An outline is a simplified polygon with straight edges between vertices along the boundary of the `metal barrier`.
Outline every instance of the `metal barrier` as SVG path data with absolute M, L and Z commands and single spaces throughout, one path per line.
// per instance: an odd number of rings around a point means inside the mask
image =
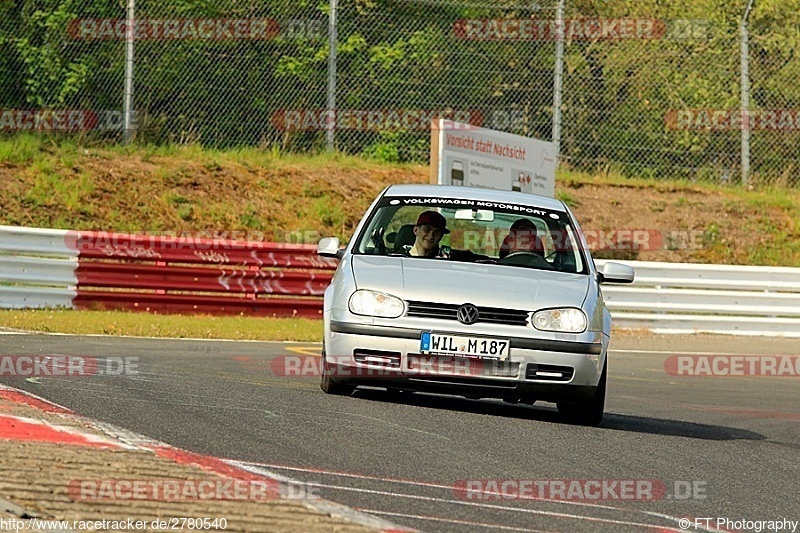
M 71 307 L 181 313 L 235 314 L 284 317 L 320 317 L 322 309 L 321 295 L 330 282 L 337 261 L 317 256 L 313 245 L 302 245 L 98 232 L 85 232 L 0 226 L 0 308 Z M 631 285 L 603 285 L 603 292 L 616 326 L 668 333 L 693 333 L 704 332 L 755 335 L 800 336 L 800 268 L 733 266 L 622 261 L 636 269 L 636 281 Z M 597 260 L 598 267 L 607 261 Z
M 336 261 L 317 256 L 314 246 L 199 238 L 23 228 L 0 226 L 0 308 L 70 307 L 80 309 L 122 309 L 172 313 L 239 314 L 284 317 L 319 317 L 322 310 L 321 295 L 330 282 Z
M 768 335 L 800 337 L 800 268 L 619 261 L 633 267 L 637 273 L 633 285 L 603 285 L 603 291 L 606 302 L 613 315 L 615 326 L 645 329 L 660 333 L 698 333 L 702 332 L 747 335 Z M 606 261 L 596 260 L 598 267 Z

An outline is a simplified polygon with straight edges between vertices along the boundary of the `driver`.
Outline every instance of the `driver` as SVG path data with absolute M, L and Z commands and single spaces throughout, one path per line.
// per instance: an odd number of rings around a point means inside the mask
M 536 225 L 528 219 L 523 218 L 515 221 L 511 226 L 508 234 L 504 239 L 500 247 L 499 254 L 499 258 L 502 259 L 512 253 L 517 252 L 532 252 L 544 256 L 544 246 L 542 240 L 538 237 Z
M 412 256 L 425 257 L 447 257 L 446 251 L 440 248 L 439 244 L 444 235 L 451 232 L 446 226 L 446 218 L 436 211 L 426 211 L 420 214 L 413 229 L 415 236 L 415 241 L 408 253 Z

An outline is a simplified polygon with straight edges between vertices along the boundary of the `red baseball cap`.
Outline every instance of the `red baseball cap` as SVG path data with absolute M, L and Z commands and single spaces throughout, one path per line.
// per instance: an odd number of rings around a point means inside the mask
M 429 225 L 440 229 L 445 235 L 452 232 L 446 228 L 446 218 L 436 211 L 425 211 L 419 215 L 416 226 L 425 225 Z

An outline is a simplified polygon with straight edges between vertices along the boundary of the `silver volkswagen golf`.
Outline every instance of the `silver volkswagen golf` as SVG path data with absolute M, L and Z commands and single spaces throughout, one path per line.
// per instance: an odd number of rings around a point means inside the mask
M 369 208 L 355 231 L 354 238 L 342 249 L 337 238 L 323 238 L 318 245 L 318 254 L 341 259 L 333 280 L 324 295 L 324 328 L 322 390 L 330 394 L 350 395 L 357 386 L 461 395 L 468 398 L 499 398 L 511 403 L 556 402 L 559 412 L 575 423 L 599 425 L 604 411 L 611 316 L 604 304 L 601 283 L 632 283 L 635 274 L 629 266 L 609 262 L 598 272 L 577 222 L 566 204 L 556 199 L 515 192 L 437 185 L 393 185 L 384 190 Z

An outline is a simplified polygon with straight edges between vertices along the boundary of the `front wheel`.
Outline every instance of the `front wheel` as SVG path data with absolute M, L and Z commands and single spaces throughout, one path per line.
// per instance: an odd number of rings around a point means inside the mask
M 570 422 L 582 425 L 591 426 L 597 426 L 601 423 L 604 413 L 604 408 L 606 392 L 607 362 L 605 362 L 603 369 L 597 388 L 593 396 L 588 400 L 579 403 L 567 402 L 557 402 L 558 412 Z
M 340 383 L 334 380 L 331 374 L 331 370 L 333 365 L 329 365 L 326 358 L 324 346 L 321 355 L 322 360 L 321 363 L 321 379 L 320 386 L 321 390 L 327 394 L 346 396 L 351 395 L 355 389 L 355 386 Z

